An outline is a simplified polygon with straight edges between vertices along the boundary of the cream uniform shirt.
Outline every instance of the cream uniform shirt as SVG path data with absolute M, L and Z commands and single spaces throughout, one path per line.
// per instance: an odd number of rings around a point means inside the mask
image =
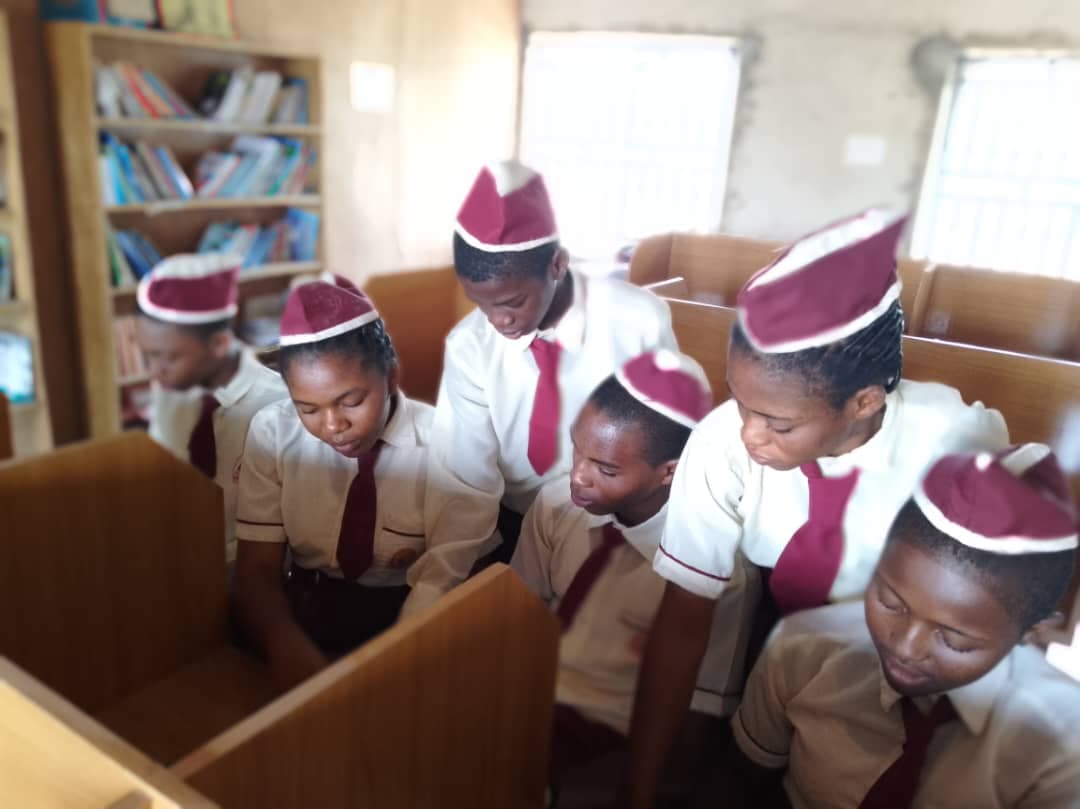
M 603 723 L 623 734 L 628 733 L 644 645 L 667 583 L 652 570 L 651 560 L 656 553 L 667 514 L 667 506 L 641 525 L 627 527 L 610 517 L 595 517 L 571 502 L 567 477 L 544 486 L 526 515 L 512 565 L 536 594 L 555 611 L 589 554 L 602 543 L 602 526 L 612 521 L 627 541 L 615 550 L 561 638 L 556 700 L 571 706 L 591 720 Z M 757 587 L 756 578 L 747 581 L 741 577 L 719 599 L 728 615 L 742 613 L 741 626 L 715 624 L 710 646 L 700 673 L 692 708 L 715 715 L 730 715 L 736 705 L 742 681 L 741 663 L 750 625 L 756 598 L 744 598 L 744 587 Z
M 738 549 L 755 565 L 772 569 L 794 533 L 808 520 L 809 486 L 801 470 L 776 471 L 751 461 L 740 437 L 742 423 L 735 400 L 729 400 L 712 412 L 694 431 L 676 471 L 664 536 L 654 564 L 658 573 L 677 585 L 703 597 L 716 598 L 728 583 Z M 1008 433 L 1001 414 L 980 404 L 966 405 L 957 390 L 940 384 L 902 381 L 895 392 L 888 394 L 881 428 L 867 443 L 840 457 L 818 459 L 825 477 L 843 477 L 856 467 L 861 473 L 844 515 L 845 546 L 839 570 L 830 592 L 830 600 L 843 600 L 861 594 L 869 583 L 890 526 L 930 464 L 945 454 L 963 451 L 1001 449 L 1008 445 Z
M 617 279 L 588 277 L 573 271 L 573 301 L 555 329 L 510 340 L 497 333 L 480 310 L 472 311 L 447 337 L 443 372 L 437 406 L 429 492 L 426 503 L 430 550 L 410 572 L 409 580 L 414 589 L 404 608 L 406 613 L 422 608 L 463 580 L 494 534 L 500 501 L 512 510 L 524 515 L 542 485 L 568 472 L 572 455 L 569 428 L 589 395 L 600 382 L 636 355 L 660 348 L 677 349 L 668 305 L 654 294 Z M 535 337 L 557 341 L 563 348 L 557 369 L 560 394 L 559 455 L 554 467 L 542 476 L 537 474 L 528 460 L 529 424 L 539 372 L 529 346 Z
M 747 756 L 762 767 L 787 768 L 784 786 L 794 809 L 856 809 L 881 774 L 900 756 L 905 735 L 898 694 L 887 684 L 865 622 L 861 601 L 802 612 L 785 619 L 779 626 L 749 680 L 744 699 L 732 723 L 736 741 Z M 1080 685 L 1052 668 L 1035 648 L 1018 646 L 995 668 L 976 682 L 947 693 L 960 719 L 938 727 L 927 754 L 912 809 L 1080 809 Z
M 215 482 L 224 489 L 225 518 L 228 558 L 235 556 L 235 523 L 238 479 L 249 426 L 255 414 L 268 404 L 288 397 L 288 391 L 280 375 L 261 363 L 250 348 L 242 347 L 237 371 L 227 384 L 212 391 L 220 406 L 213 415 L 217 460 Z M 184 462 L 189 462 L 188 442 L 201 414 L 203 394 L 211 392 L 201 387 L 180 391 L 171 391 L 152 384 L 149 435 Z
M 306 569 L 319 570 L 332 577 L 341 578 L 336 553 L 348 491 L 358 471 L 358 460 L 347 458 L 305 430 L 290 400 L 264 407 L 252 421 L 240 476 L 237 539 L 259 542 L 288 543 L 295 563 Z M 396 408 L 381 437 L 384 442 L 375 465 L 376 497 L 376 527 L 373 563 L 357 582 L 370 586 L 399 586 L 405 584 L 406 569 L 426 550 L 423 510 L 433 407 L 398 394 Z

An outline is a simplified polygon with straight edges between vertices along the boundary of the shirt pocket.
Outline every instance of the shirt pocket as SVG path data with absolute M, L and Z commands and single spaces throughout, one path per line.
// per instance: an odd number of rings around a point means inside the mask
M 400 520 L 391 525 L 383 524 L 380 529 L 375 556 L 376 563 L 387 569 L 404 572 L 425 552 L 427 544 L 421 520 L 417 520 L 415 524 Z

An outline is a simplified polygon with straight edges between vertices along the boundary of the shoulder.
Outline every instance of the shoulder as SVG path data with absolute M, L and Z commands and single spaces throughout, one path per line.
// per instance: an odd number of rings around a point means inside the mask
M 615 305 L 627 310 L 625 313 L 662 320 L 670 320 L 670 309 L 665 301 L 650 291 L 621 279 L 612 277 L 591 277 L 577 276 L 582 278 L 591 299 Z
M 249 431 L 250 437 L 259 443 L 278 445 L 295 427 L 300 426 L 292 401 L 284 398 L 265 405 L 258 410 L 251 419 Z
M 541 529 L 546 534 L 549 541 L 554 542 L 568 536 L 580 526 L 586 524 L 588 520 L 587 512 L 575 505 L 570 498 L 570 488 L 568 476 L 561 476 L 543 485 L 530 508 L 533 524 Z
M 487 319 L 480 309 L 474 309 L 453 327 L 446 338 L 446 344 L 448 353 L 461 350 L 478 349 L 493 338 L 498 336 L 490 326 Z
M 425 402 L 410 398 L 400 393 L 403 402 L 407 407 L 409 416 L 417 435 L 418 443 L 424 446 L 429 445 L 435 411 L 433 406 Z
M 1024 736 L 1026 745 L 1035 745 L 1037 736 L 1051 749 L 1072 760 L 1080 759 L 1080 735 L 1076 732 L 1080 724 L 1080 684 L 1050 665 L 1041 651 L 1029 646 L 1017 646 L 1011 654 L 1012 672 L 1011 681 L 1003 693 L 1003 721 L 1009 725 L 1004 731 Z
M 903 380 L 896 392 L 902 404 L 903 419 L 902 430 L 919 435 L 921 439 L 912 445 L 934 444 L 938 453 L 966 450 L 997 449 L 1008 444 L 1008 434 L 1004 419 L 998 411 L 986 407 L 980 402 L 966 403 L 958 389 L 938 383 Z
M 853 601 L 795 613 L 782 620 L 775 629 L 768 642 L 767 651 L 770 661 L 777 663 L 807 681 L 829 663 L 850 657 L 869 657 L 871 643 L 865 621 L 862 600 Z
M 693 430 L 688 443 L 688 449 L 700 449 L 715 455 L 719 453 L 727 459 L 740 458 L 748 460 L 741 437 L 742 421 L 737 404 L 732 398 L 715 407 Z

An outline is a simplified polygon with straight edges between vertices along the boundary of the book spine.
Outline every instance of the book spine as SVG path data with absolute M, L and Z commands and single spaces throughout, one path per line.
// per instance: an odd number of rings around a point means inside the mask
M 154 149 L 154 153 L 158 156 L 173 185 L 176 189 L 180 199 L 189 200 L 195 198 L 195 191 L 190 180 L 180 166 L 171 148 L 167 146 L 159 146 Z
M 114 68 L 133 93 L 148 116 L 154 118 L 162 117 L 159 110 L 160 106 L 168 107 L 161 100 L 157 105 L 144 90 L 149 90 L 140 85 L 139 78 L 133 67 L 125 63 L 117 63 Z

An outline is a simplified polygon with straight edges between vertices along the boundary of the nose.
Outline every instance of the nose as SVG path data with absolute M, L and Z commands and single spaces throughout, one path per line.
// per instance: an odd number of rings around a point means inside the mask
M 571 484 L 576 488 L 586 489 L 590 487 L 590 481 L 587 472 L 587 465 L 583 459 L 579 459 L 575 457 L 571 471 Z
M 932 632 L 931 628 L 918 621 L 908 621 L 894 630 L 891 637 L 893 654 L 904 662 L 917 663 L 927 658 Z
M 488 313 L 488 319 L 496 329 L 509 329 L 514 323 L 513 315 L 503 311 L 495 310 Z
M 767 437 L 767 426 L 765 420 L 753 414 L 748 414 L 743 416 L 743 422 L 741 430 L 741 440 L 747 448 L 752 451 L 756 451 L 766 446 L 768 442 Z
M 327 411 L 324 421 L 326 431 L 328 435 L 333 436 L 344 432 L 349 426 L 348 422 L 336 408 Z

